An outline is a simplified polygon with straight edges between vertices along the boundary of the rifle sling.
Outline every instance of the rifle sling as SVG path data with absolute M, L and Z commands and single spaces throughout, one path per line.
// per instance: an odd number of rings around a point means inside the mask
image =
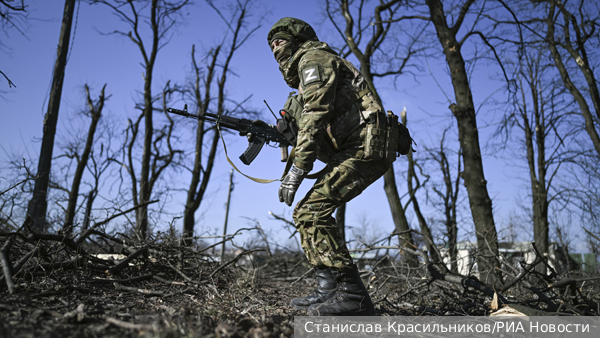
M 223 145 L 226 158 L 229 163 L 237 172 L 255 182 L 264 184 L 269 183 L 276 181 L 283 181 L 283 180 L 291 168 L 293 164 L 293 160 L 295 157 L 295 146 L 291 151 L 287 161 L 283 175 L 280 179 L 266 179 L 256 178 L 245 174 L 238 169 L 228 156 L 226 145 L 224 139 L 222 135 L 220 126 L 217 124 L 216 128 L 218 132 Z M 328 168 L 328 165 L 318 172 L 306 176 L 306 178 L 311 179 L 315 179 L 321 176 Z
M 281 180 L 285 177 L 291 168 L 292 164 L 295 157 L 295 148 L 294 146 L 289 154 L 285 169 L 283 174 Z M 319 171 L 308 175 L 304 178 L 311 179 L 316 179 L 320 177 L 327 171 L 329 166 L 327 165 Z
M 279 181 L 281 179 L 262 179 L 249 176 L 240 171 L 230 159 L 228 156 L 227 151 L 226 145 L 223 137 L 222 136 L 221 129 L 219 125 L 217 123 L 216 127 L 223 145 L 226 158 L 229 163 L 232 167 L 234 169 L 242 175 L 258 183 L 270 183 L 275 181 Z

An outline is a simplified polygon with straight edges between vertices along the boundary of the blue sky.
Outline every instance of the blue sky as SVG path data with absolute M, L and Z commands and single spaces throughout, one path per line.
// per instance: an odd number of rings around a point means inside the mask
M 66 74 L 59 117 L 57 141 L 65 140 L 79 128 L 75 114 L 84 108 L 84 84 L 88 83 L 95 98 L 105 82 L 107 94 L 112 95 L 105 107 L 104 116 L 117 121 L 120 129 L 124 129 L 127 119 L 135 116 L 134 102 L 143 87 L 140 51 L 127 38 L 101 34 L 126 27 L 104 6 L 91 6 L 82 3 L 76 10 L 77 18 Z M 14 156 L 35 159 L 39 151 L 42 128 L 64 5 L 61 0 L 39 1 L 30 3 L 30 26 L 25 38 L 13 30 L 3 43 L 7 48 L 0 52 L 1 69 L 18 87 L 10 89 L 2 82 L 3 97 L 0 101 L 0 160 L 5 161 Z M 321 40 L 339 42 L 339 38 L 323 15 L 321 1 L 263 0 L 261 5 L 254 8 L 254 19 L 264 16 L 263 25 L 234 57 L 232 68 L 236 76 L 230 77 L 228 91 L 233 98 L 240 100 L 251 95 L 250 107 L 261 111 L 263 120 L 272 123 L 273 118 L 262 102 L 265 98 L 275 111 L 282 106 L 290 90 L 283 80 L 266 42 L 267 29 L 278 19 L 285 16 L 295 16 L 312 24 Z M 438 141 L 444 127 L 451 122 L 447 101 L 436 80 L 450 97 L 452 92 L 442 61 L 429 59 L 431 70 L 419 74 L 417 83 L 411 76 L 402 77 L 395 88 L 391 82 L 377 82 L 386 108 L 398 112 L 407 107 L 410 128 L 420 148 Z M 225 32 L 225 26 L 214 10 L 203 1 L 199 1 L 186 9 L 183 24 L 178 27 L 169 43 L 159 53 L 154 75 L 156 92 L 167 80 L 183 81 L 189 73 L 191 45 L 195 44 L 199 56 L 220 40 Z M 256 219 L 275 238 L 285 239 L 289 236 L 280 223 L 269 218 L 268 211 L 290 217 L 292 209 L 279 202 L 277 196 L 278 183 L 263 185 L 252 182 L 235 173 L 229 226 L 230 232 L 249 225 L 247 218 Z M 494 200 L 495 218 L 499 229 L 505 227 L 510 214 L 519 211 L 519 199 L 527 193 L 516 167 L 491 157 L 485 157 L 484 166 L 490 194 Z M 348 205 L 347 223 L 357 228 L 364 218 L 372 224 L 369 231 L 382 235 L 393 232 L 393 223 L 383 189 L 383 180 L 379 180 Z M 198 230 L 220 232 L 224 217 L 230 166 L 220 152 L 206 198 L 198 214 Z M 251 166 L 244 166 L 237 158 L 247 146 L 245 138 L 230 135 L 226 138 L 229 155 L 246 174 L 263 178 L 279 178 L 284 166 L 279 161 L 279 150 L 265 147 Z M 478 77 L 474 87 L 476 104 L 480 103 L 501 85 L 488 80 L 494 75 L 485 73 Z M 407 162 L 401 157 L 395 164 L 401 197 L 407 191 L 402 174 Z M 481 113 L 479 123 L 484 138 L 493 131 L 487 124 L 497 117 L 492 113 Z M 183 194 L 173 196 L 167 206 L 173 214 L 183 211 Z M 297 202 L 310 187 L 311 182 L 305 181 L 296 197 Z M 187 180 L 180 182 L 173 183 L 179 188 L 187 186 Z M 410 221 L 418 228 L 416 221 L 409 212 Z M 180 109 L 185 102 L 181 101 L 175 106 Z M 449 137 L 456 139 L 452 132 Z

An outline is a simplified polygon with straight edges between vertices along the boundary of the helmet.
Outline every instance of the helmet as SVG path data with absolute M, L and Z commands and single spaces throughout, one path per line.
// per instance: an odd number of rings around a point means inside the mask
M 291 36 L 293 40 L 290 42 L 300 45 L 305 42 L 310 40 L 315 41 L 320 41 L 312 27 L 307 23 L 302 20 L 290 17 L 286 17 L 277 21 L 271 28 L 267 38 L 270 47 L 272 42 L 276 38 L 288 38 Z

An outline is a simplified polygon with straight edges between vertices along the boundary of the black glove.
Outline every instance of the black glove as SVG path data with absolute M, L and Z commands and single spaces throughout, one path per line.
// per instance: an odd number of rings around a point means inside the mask
M 285 202 L 288 206 L 292 205 L 296 192 L 303 179 L 307 176 L 308 171 L 303 170 L 293 166 L 283 180 L 278 191 L 279 197 L 280 202 Z

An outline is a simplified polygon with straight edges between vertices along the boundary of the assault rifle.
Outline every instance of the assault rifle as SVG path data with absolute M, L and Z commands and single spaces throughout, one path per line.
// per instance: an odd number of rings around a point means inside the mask
M 199 120 L 205 120 L 216 124 L 217 128 L 222 127 L 238 131 L 242 136 L 247 135 L 252 135 L 249 139 L 249 145 L 243 154 L 239 157 L 242 163 L 249 165 L 256 157 L 261 150 L 265 143 L 273 142 L 278 143 L 281 149 L 281 161 L 286 162 L 288 158 L 288 146 L 295 146 L 296 140 L 296 132 L 290 132 L 289 122 L 284 118 L 285 112 L 280 112 L 282 119 L 277 119 L 278 126 L 271 125 L 261 120 L 252 120 L 208 113 L 197 115 L 188 113 L 186 104 L 183 110 L 168 108 L 167 112 L 182 116 Z

